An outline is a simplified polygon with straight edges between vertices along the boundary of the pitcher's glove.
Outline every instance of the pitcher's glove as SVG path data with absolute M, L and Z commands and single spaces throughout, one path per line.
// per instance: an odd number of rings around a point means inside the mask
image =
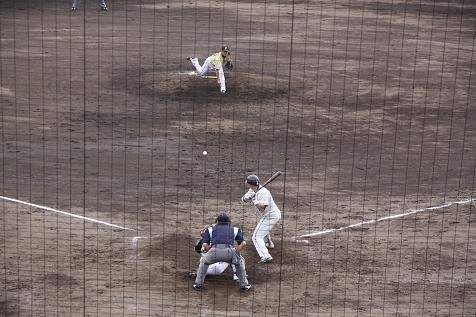
M 229 60 L 225 62 L 225 65 L 224 65 L 227 70 L 232 71 L 234 66 L 231 60 Z

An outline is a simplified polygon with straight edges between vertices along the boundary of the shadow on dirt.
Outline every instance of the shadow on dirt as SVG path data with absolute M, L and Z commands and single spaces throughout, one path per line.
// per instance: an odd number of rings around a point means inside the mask
M 260 74 L 236 73 L 227 73 L 226 78 L 227 90 L 226 94 L 221 94 L 215 78 L 201 77 L 196 75 L 192 72 L 151 72 L 144 71 L 134 91 L 140 87 L 140 93 L 142 97 L 148 96 L 162 100 L 168 100 L 178 102 L 184 101 L 189 102 L 193 101 L 196 104 L 203 104 L 217 102 L 221 100 L 232 101 L 238 101 L 251 100 L 255 102 L 266 101 L 281 97 L 287 94 L 286 81 L 269 76 L 265 76 Z

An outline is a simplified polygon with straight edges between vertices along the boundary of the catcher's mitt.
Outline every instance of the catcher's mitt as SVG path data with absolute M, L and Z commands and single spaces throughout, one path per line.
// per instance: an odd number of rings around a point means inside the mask
M 201 239 L 198 239 L 195 244 L 194 246 L 194 250 L 198 253 L 201 253 L 202 249 L 202 246 L 203 242 L 202 244 Z
M 226 69 L 230 71 L 232 71 L 234 66 L 233 65 L 232 61 L 231 60 L 227 60 L 229 61 L 226 61 L 225 66 Z

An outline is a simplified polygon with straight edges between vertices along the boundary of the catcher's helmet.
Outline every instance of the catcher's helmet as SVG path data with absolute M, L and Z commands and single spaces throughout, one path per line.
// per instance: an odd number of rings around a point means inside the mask
M 216 219 L 217 223 L 230 223 L 231 221 L 231 220 L 227 213 L 223 212 L 218 215 Z
M 257 186 L 259 184 L 259 180 L 258 176 L 257 176 L 253 174 L 248 176 L 247 177 L 245 183 L 251 185 Z

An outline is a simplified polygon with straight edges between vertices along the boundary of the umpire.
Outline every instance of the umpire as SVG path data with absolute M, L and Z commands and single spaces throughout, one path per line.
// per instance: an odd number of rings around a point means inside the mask
M 202 289 L 203 285 L 209 265 L 218 262 L 227 262 L 235 265 L 240 285 L 241 291 L 248 291 L 251 287 L 247 279 L 244 259 L 240 254 L 240 252 L 246 244 L 241 229 L 232 226 L 230 218 L 226 213 L 220 213 L 216 219 L 216 225 L 208 228 L 203 232 L 201 240 L 203 244 L 203 248 L 206 252 L 201 258 L 193 288 L 198 291 Z M 235 241 L 237 242 L 237 247 L 233 247 Z

